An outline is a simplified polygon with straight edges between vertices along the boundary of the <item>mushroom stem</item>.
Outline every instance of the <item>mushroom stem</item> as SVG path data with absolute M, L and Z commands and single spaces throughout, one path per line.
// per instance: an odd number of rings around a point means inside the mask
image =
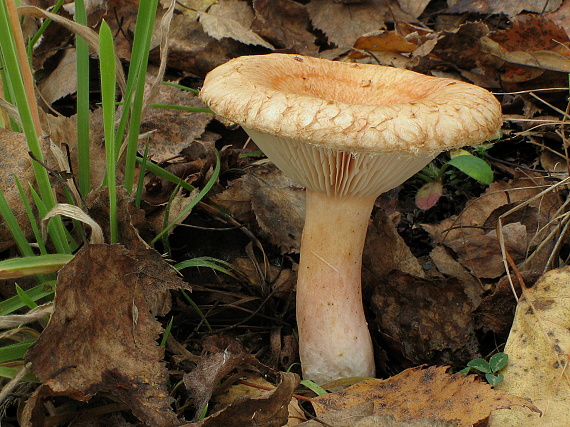
M 321 384 L 336 378 L 358 376 L 375 376 L 373 347 L 362 305 L 361 279 L 362 253 L 371 212 L 376 197 L 340 197 L 332 196 L 306 189 L 306 217 L 302 238 L 297 290 L 297 316 L 300 344 L 300 355 L 304 378 L 309 379 Z

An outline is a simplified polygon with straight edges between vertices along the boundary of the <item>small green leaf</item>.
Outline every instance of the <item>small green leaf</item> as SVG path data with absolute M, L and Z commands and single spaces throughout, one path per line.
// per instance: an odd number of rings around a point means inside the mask
M 503 375 L 500 375 L 486 374 L 485 377 L 488 383 L 494 387 L 495 387 L 501 383 L 503 381 L 504 377 Z
M 507 365 L 508 361 L 508 355 L 504 353 L 500 352 L 493 355 L 489 360 L 489 366 L 491 370 L 491 372 L 497 372 L 504 368 Z
M 328 392 L 320 386 L 312 381 L 310 380 L 302 380 L 301 379 L 300 384 L 306 387 L 315 393 L 319 396 L 328 394 Z
M 457 374 L 461 374 L 466 375 L 470 372 L 471 368 L 469 367 L 467 367 L 457 372 Z
M 468 362 L 467 365 L 468 366 L 479 371 L 483 373 L 491 373 L 491 368 L 490 370 L 489 364 L 486 360 L 481 358 L 477 358 Z
M 472 178 L 484 184 L 489 184 L 494 181 L 493 171 L 487 162 L 480 158 L 472 155 L 461 155 L 451 159 L 447 164 L 455 167 Z

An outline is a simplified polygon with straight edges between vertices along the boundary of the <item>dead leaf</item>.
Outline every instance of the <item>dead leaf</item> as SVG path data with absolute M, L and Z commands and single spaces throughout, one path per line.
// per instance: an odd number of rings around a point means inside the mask
M 427 6 L 430 2 L 430 0 L 398 0 L 401 9 L 405 12 L 416 18 L 418 18 L 424 11 Z
M 385 52 L 408 53 L 412 53 L 418 46 L 418 45 L 409 41 L 403 36 L 394 31 L 387 31 L 381 30 L 366 34 L 356 39 L 352 49 L 354 49 L 366 52 Z
M 505 241 L 507 248 L 517 263 L 523 263 L 522 270 L 542 272 L 554 246 L 557 237 L 556 233 L 545 241 L 547 234 L 556 229 L 556 222 L 551 222 L 561 202 L 556 192 L 543 192 L 550 184 L 542 175 L 530 173 L 519 173 L 509 182 L 493 182 L 484 194 L 471 200 L 459 216 L 449 218 L 436 225 L 425 224 L 421 226 L 431 235 L 435 242 L 453 249 L 458 256 L 458 260 L 477 278 L 498 278 L 504 273 L 504 266 L 498 238 L 495 231 L 500 216 L 526 202 L 532 200 L 529 204 L 518 209 L 502 220 Z M 534 253 L 533 258 L 528 257 Z
M 50 105 L 56 101 L 77 91 L 76 58 L 76 49 L 65 49 L 56 68 L 49 73 L 46 78 L 42 79 L 38 84 L 38 88 L 44 100 Z
M 195 140 L 200 138 L 209 122 L 213 119 L 213 115 L 209 113 L 200 113 L 189 111 L 182 111 L 174 109 L 155 107 L 150 107 L 143 119 L 141 125 L 141 133 L 152 132 L 148 140 L 149 148 L 149 158 L 159 163 L 179 155 L 182 150 Z M 153 103 L 189 107 L 206 108 L 206 105 L 201 102 L 197 96 L 189 92 L 166 85 L 161 85 L 159 94 L 153 99 Z M 143 138 L 139 144 L 139 152 L 144 152 L 147 139 Z
M 328 38 L 330 42 L 341 48 L 350 48 L 361 35 L 382 29 L 385 29 L 384 16 L 389 10 L 383 0 L 372 0 L 369 2 L 353 4 L 345 4 L 338 2 L 332 2 L 328 0 L 312 0 L 306 7 L 310 17 L 313 26 L 323 31 Z
M 376 277 L 386 276 L 391 270 L 396 270 L 419 277 L 425 277 L 423 269 L 418 261 L 397 231 L 393 218 L 391 218 L 382 210 L 378 210 L 371 223 L 368 228 L 363 255 L 363 266 L 368 270 Z
M 231 38 L 224 38 L 218 40 L 206 34 L 201 24 L 195 19 L 183 14 L 175 14 L 172 19 L 169 36 L 170 37 L 168 63 L 170 67 L 200 76 L 204 76 L 215 67 L 234 57 L 256 53 L 254 46 L 244 44 Z M 149 57 L 154 61 L 158 60 L 158 51 L 152 50 Z
M 532 0 L 479 0 L 475 2 L 472 0 L 460 0 L 453 6 L 443 11 L 445 13 L 461 13 L 468 12 L 487 15 L 492 14 L 498 14 L 502 13 L 510 17 L 520 14 L 523 11 L 540 13 L 556 11 L 562 3 L 562 0 L 554 0 L 543 3 Z
M 464 291 L 462 283 L 455 279 L 421 279 L 395 271 L 376 281 L 371 301 L 371 308 L 375 314 L 378 329 L 389 339 L 395 349 L 414 364 L 426 362 L 456 364 L 464 363 L 478 356 L 478 342 L 473 325 L 472 312 L 475 307 Z
M 520 15 L 513 19 L 512 24 L 505 30 L 497 30 L 480 39 L 482 51 L 506 62 L 501 68 L 502 79 L 506 82 L 522 82 L 533 79 L 541 75 L 544 70 L 548 70 L 566 73 L 570 72 L 570 54 L 568 48 L 570 40 L 564 29 L 558 26 L 551 21 L 543 17 L 535 15 Z
M 25 136 L 21 133 L 10 131 L 4 128 L 0 128 L 0 170 L 0 190 L 6 199 L 8 207 L 10 208 L 17 220 L 25 235 L 31 236 L 32 230 L 22 201 L 17 187 L 16 187 L 14 175 L 18 178 L 24 190 L 25 196 L 33 206 L 28 183 L 35 182 L 35 176 L 32 167 L 32 161 L 28 153 L 28 148 Z M 0 214 L 0 252 L 14 245 L 13 237 L 4 219 Z
M 304 6 L 291 0 L 253 0 L 253 6 L 256 17 L 252 29 L 261 36 L 270 42 L 276 47 L 282 49 L 291 49 L 297 52 L 306 54 L 317 53 L 318 49 L 314 44 L 315 37 L 306 29 L 309 27 L 309 18 L 306 10 Z
M 199 20 L 207 34 L 215 39 L 220 40 L 225 37 L 233 39 L 245 44 L 258 45 L 273 50 L 273 46 L 266 41 L 250 29 L 255 18 L 254 13 L 249 4 L 245 2 L 237 0 L 221 0 L 216 4 L 212 5 L 207 12 L 198 12 Z
M 225 408 L 220 410 L 197 423 L 186 426 L 207 427 L 229 426 L 233 425 L 237 426 L 252 427 L 260 426 L 269 427 L 279 427 L 286 424 L 289 416 L 288 407 L 293 393 L 299 382 L 299 378 L 296 374 L 281 372 L 279 375 L 280 381 L 276 388 L 270 391 L 264 391 L 255 396 L 249 397 L 241 397 Z
M 228 189 L 212 198 L 214 202 L 229 210 L 235 218 L 260 230 L 261 235 L 271 243 L 280 248 L 284 253 L 299 252 L 301 236 L 304 222 L 305 204 L 304 190 L 286 176 L 271 163 L 267 163 L 261 166 L 250 169 L 249 173 L 231 183 Z
M 158 346 L 156 341 L 162 328 L 150 313 L 150 307 L 145 297 L 150 283 L 142 284 L 138 271 L 148 267 L 139 259 L 133 258 L 122 245 L 89 245 L 81 249 L 72 260 L 59 272 L 55 303 L 55 310 L 47 327 L 26 355 L 26 362 L 32 362 L 33 371 L 43 383 L 35 392 L 36 402 L 32 399 L 24 410 L 25 426 L 44 417 L 43 400 L 40 396 L 64 395 L 80 401 L 87 401 L 100 390 L 108 391 L 129 406 L 135 416 L 152 425 L 178 425 L 178 420 L 170 406 L 171 399 L 167 397 L 166 384 L 167 371 L 162 362 L 164 348 Z
M 312 402 L 318 417 L 322 414 L 354 406 L 366 402 L 374 401 L 374 414 L 383 415 L 392 415 L 396 420 L 408 422 L 424 419 L 447 421 L 459 420 L 459 427 L 466 427 L 485 419 L 494 409 L 524 406 L 538 413 L 537 408 L 525 399 L 509 395 L 503 391 L 494 390 L 489 384 L 477 381 L 473 375 L 467 377 L 447 373 L 447 367 L 432 367 L 424 368 L 412 368 L 386 380 L 373 379 L 361 382 L 340 392 L 317 397 Z
M 541 277 L 533 287 L 524 290 L 517 307 L 514 322 L 504 350 L 509 356 L 509 364 L 501 372 L 504 376 L 504 381 L 497 387 L 514 395 L 529 399 L 543 411 L 542 416 L 515 407 L 510 411 L 495 411 L 491 417 L 489 426 L 498 427 L 521 427 L 531 425 L 539 425 L 543 427 L 552 427 L 570 424 L 570 415 L 568 411 L 568 402 L 570 398 L 570 374 L 568 367 L 570 360 L 570 316 L 570 266 L 550 271 Z

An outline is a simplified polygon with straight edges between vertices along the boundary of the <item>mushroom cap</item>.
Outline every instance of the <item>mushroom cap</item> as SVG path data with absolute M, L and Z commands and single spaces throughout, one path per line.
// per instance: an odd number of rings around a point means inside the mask
M 422 152 L 435 152 L 480 143 L 498 137 L 502 121 L 500 104 L 493 95 L 483 88 L 456 80 L 428 76 L 408 70 L 369 64 L 348 63 L 290 54 L 269 54 L 238 57 L 216 68 L 207 75 L 201 93 L 201 98 L 218 114 L 256 132 L 274 135 L 350 152 L 397 152 L 415 154 Z
M 426 76 L 412 71 L 376 65 L 347 63 L 290 54 L 269 54 L 236 58 L 216 68 L 207 75 L 201 93 L 201 98 L 218 114 L 241 125 L 268 157 L 285 173 L 304 186 L 331 195 L 376 196 L 400 184 L 420 170 L 443 150 L 481 143 L 499 136 L 502 119 L 500 104 L 491 93 L 477 86 L 450 79 Z

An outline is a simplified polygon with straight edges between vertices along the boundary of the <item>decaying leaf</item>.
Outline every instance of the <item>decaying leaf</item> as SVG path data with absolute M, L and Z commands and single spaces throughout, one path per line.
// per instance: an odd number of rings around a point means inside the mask
M 24 410 L 24 425 L 42 425 L 46 415 L 43 399 L 49 396 L 67 396 L 80 401 L 87 401 L 100 390 L 108 391 L 125 403 L 140 420 L 152 425 L 176 425 L 179 421 L 169 405 L 171 401 L 166 392 L 166 369 L 163 364 L 164 348 L 158 346 L 156 340 L 163 329 L 150 313 L 150 305 L 144 295 L 153 291 L 148 280 L 142 281 L 140 271 L 153 268 L 146 259 L 132 257 L 122 245 L 89 245 L 81 249 L 72 260 L 59 273 L 55 302 L 55 309 L 48 326 L 26 355 L 26 362 L 32 362 L 32 371 L 43 381 Z
M 17 187 L 15 183 L 14 175 L 19 179 L 21 183 L 27 198 L 31 198 L 28 182 L 34 182 L 34 173 L 32 167 L 32 161 L 28 153 L 28 149 L 25 137 L 22 133 L 14 132 L 0 127 L 0 172 L 0 190 L 6 199 L 8 207 L 11 209 L 19 224 L 22 228 L 25 234 L 31 235 L 31 229 L 26 212 Z M 14 244 L 12 234 L 8 228 L 4 218 L 0 214 L 0 252 L 6 249 Z
M 508 29 L 496 31 L 481 39 L 482 51 L 506 62 L 501 68 L 501 79 L 506 82 L 521 82 L 533 79 L 541 75 L 546 70 L 568 73 L 570 69 L 570 56 L 568 48 L 570 40 L 564 29 L 545 18 L 537 15 L 522 15 L 515 18 Z
M 199 20 L 207 34 L 219 40 L 223 38 L 231 38 L 245 44 L 256 45 L 262 46 L 272 50 L 274 47 L 250 29 L 255 17 L 254 13 L 249 4 L 245 2 L 237 0 L 222 0 L 210 7 L 207 12 L 198 12 Z
M 253 0 L 253 5 L 256 17 L 252 29 L 271 43 L 277 48 L 294 49 L 301 53 L 310 54 L 319 51 L 314 44 L 315 37 L 307 30 L 309 22 L 309 18 L 305 7 L 297 2 L 290 0 Z
M 260 229 L 261 235 L 277 246 L 284 252 L 299 252 L 300 240 L 304 221 L 305 203 L 304 190 L 287 177 L 271 163 L 267 163 L 262 166 L 253 168 L 250 172 L 232 183 L 227 190 L 213 198 L 216 203 L 230 211 L 238 220 Z
M 547 238 L 549 232 L 556 231 L 557 223 L 553 219 L 561 202 L 557 193 L 547 191 L 549 183 L 545 178 L 537 174 L 530 173 L 519 173 L 509 182 L 493 182 L 484 194 L 470 201 L 465 209 L 459 216 L 449 218 L 436 225 L 422 225 L 436 242 L 442 244 L 454 250 L 459 260 L 477 278 L 498 278 L 504 273 L 504 265 L 496 230 L 500 216 L 520 205 L 520 209 L 516 209 L 502 220 L 505 245 L 515 262 L 522 263 L 521 270 L 542 271 L 546 266 L 557 238 L 557 232 Z
M 560 7 L 562 0 L 554 0 L 543 3 L 537 2 L 534 0 L 479 0 L 475 2 L 472 0 L 460 0 L 445 11 L 449 13 L 459 13 L 468 12 L 480 14 L 490 14 L 503 13 L 511 17 L 517 15 L 523 11 L 534 12 L 539 13 L 555 11 Z
M 478 356 L 478 343 L 473 325 L 472 312 L 475 307 L 463 289 L 462 283 L 455 279 L 422 279 L 395 271 L 376 281 L 371 305 L 380 331 L 385 335 L 404 356 L 415 364 L 429 361 L 440 364 L 449 363 L 466 362 Z
M 523 406 L 538 413 L 538 409 L 531 402 L 516 396 L 512 396 L 503 391 L 493 389 L 489 384 L 477 381 L 473 375 L 465 377 L 460 375 L 446 373 L 448 368 L 431 366 L 427 368 L 412 368 L 386 380 L 373 379 L 361 382 L 340 392 L 313 398 L 313 405 L 318 416 L 322 414 L 347 408 L 366 402 L 374 401 L 374 414 L 385 415 L 392 415 L 396 420 L 408 422 L 423 419 L 450 421 L 457 420 L 460 427 L 466 427 L 485 419 L 494 409 Z
M 340 48 L 350 48 L 359 37 L 366 33 L 385 28 L 384 18 L 384 14 L 389 11 L 384 1 L 380 0 L 374 0 L 369 2 L 354 4 L 345 4 L 338 2 L 333 2 L 326 0 L 313 0 L 307 6 L 307 10 L 310 16 L 312 24 L 321 30 L 326 34 L 330 41 Z
M 517 307 L 515 318 L 504 352 L 509 355 L 509 362 L 506 368 L 500 373 L 504 375 L 504 380 L 498 388 L 514 395 L 529 399 L 541 409 L 542 416 L 514 407 L 509 411 L 504 410 L 493 412 L 489 425 L 493 427 L 522 427 L 532 425 L 547 427 L 570 425 L 570 415 L 568 411 L 568 403 L 570 399 L 570 372 L 568 368 L 570 361 L 570 275 L 570 266 L 550 271 L 541 277 L 533 287 L 524 290 Z
M 151 107 L 147 112 L 141 124 L 141 133 L 152 132 L 148 140 L 148 156 L 154 161 L 159 163 L 176 156 L 191 143 L 202 135 L 207 125 L 212 120 L 213 115 L 209 113 L 201 113 L 189 111 L 183 111 L 165 108 Z M 159 94 L 153 99 L 153 103 L 188 107 L 207 108 L 196 95 L 167 85 L 161 85 Z M 147 139 L 143 137 L 139 144 L 139 152 L 144 153 Z
M 363 254 L 363 266 L 367 270 L 364 274 L 370 273 L 376 277 L 381 277 L 387 275 L 391 270 L 396 270 L 419 277 L 424 277 L 424 271 L 417 258 L 413 255 L 411 251 L 397 231 L 395 221 L 384 211 L 380 209 L 375 215 L 368 229 Z
M 299 377 L 295 374 L 282 372 L 279 376 L 280 382 L 274 390 L 260 392 L 256 395 L 240 397 L 228 406 L 218 411 L 197 423 L 185 426 L 190 427 L 194 426 L 199 427 L 237 426 L 252 427 L 256 426 L 279 427 L 286 424 L 289 416 L 288 406 L 290 403 L 292 394 L 299 382 Z

